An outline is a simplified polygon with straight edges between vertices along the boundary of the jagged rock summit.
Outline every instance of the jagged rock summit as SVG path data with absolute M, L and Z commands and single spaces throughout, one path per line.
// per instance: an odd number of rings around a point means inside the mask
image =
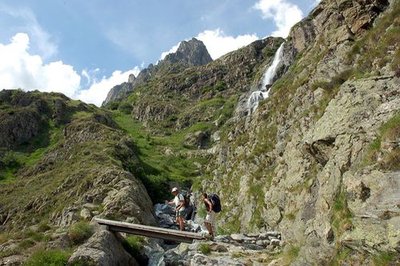
M 111 89 L 102 105 L 104 106 L 111 102 L 120 100 L 122 99 L 134 90 L 134 88 L 143 84 L 148 81 L 148 80 L 151 75 L 155 75 L 160 72 L 166 71 L 168 72 L 172 65 L 180 65 L 181 68 L 185 68 L 195 66 L 200 66 L 205 65 L 213 61 L 206 47 L 202 41 L 193 38 L 190 40 L 181 42 L 176 52 L 168 54 L 167 56 L 156 65 L 151 64 L 140 72 L 136 78 L 133 74 L 131 74 L 128 81 L 115 86 Z
M 195 39 L 197 38 L 193 38 L 188 41 L 182 41 L 179 46 L 176 52 L 169 54 L 165 57 L 164 62 L 175 63 L 184 63 L 193 66 L 198 66 L 207 64 L 211 62 L 212 60 L 211 56 L 210 56 L 206 47 L 202 41 Z

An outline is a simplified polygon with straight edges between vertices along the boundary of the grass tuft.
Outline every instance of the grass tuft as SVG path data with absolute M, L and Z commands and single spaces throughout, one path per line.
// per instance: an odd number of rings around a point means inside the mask
M 139 256 L 143 247 L 144 243 L 144 238 L 140 236 L 127 236 L 122 243 L 125 250 L 135 258 Z
M 73 244 L 77 245 L 82 243 L 84 242 L 93 235 L 94 231 L 93 226 L 88 223 L 89 222 L 83 221 L 81 221 L 76 223 L 71 226 L 68 232 L 68 236 Z
M 68 260 L 71 254 L 67 251 L 54 249 L 55 250 L 46 250 L 42 249 L 37 251 L 28 259 L 24 265 L 27 266 L 44 266 L 42 265 L 51 266 L 62 266 L 67 265 Z
M 199 250 L 200 252 L 205 255 L 209 255 L 211 252 L 211 248 L 209 244 L 202 243 L 201 245 L 200 243 Z

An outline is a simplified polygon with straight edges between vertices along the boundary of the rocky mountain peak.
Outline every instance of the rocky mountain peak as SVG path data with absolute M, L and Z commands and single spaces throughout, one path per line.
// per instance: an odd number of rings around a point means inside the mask
M 164 61 L 172 63 L 182 62 L 190 65 L 195 66 L 204 65 L 212 61 L 212 59 L 208 52 L 207 48 L 202 41 L 195 39 L 197 38 L 193 38 L 188 41 L 182 41 L 179 46 L 176 52 L 167 55 Z
M 129 83 L 133 83 L 134 82 L 136 78 L 134 74 L 130 74 L 128 80 Z
M 144 84 L 148 79 L 152 73 L 157 73 L 161 69 L 165 69 L 165 66 L 168 70 L 170 64 L 182 64 L 186 67 L 199 66 L 207 64 L 213 61 L 206 47 L 202 41 L 193 38 L 188 41 L 182 41 L 179 46 L 176 52 L 167 55 L 164 60 L 162 60 L 156 65 L 151 64 L 140 72 L 136 78 L 132 73 L 129 77 L 128 82 L 125 82 L 119 85 L 114 86 L 109 92 L 105 100 L 102 105 L 104 106 L 113 101 L 117 101 L 122 99 L 134 90 L 134 88 L 140 84 Z

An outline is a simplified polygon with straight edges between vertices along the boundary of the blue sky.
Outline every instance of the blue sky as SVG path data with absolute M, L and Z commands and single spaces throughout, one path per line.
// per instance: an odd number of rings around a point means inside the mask
M 206 45 L 211 55 L 215 59 L 225 53 L 236 49 L 257 39 L 272 35 L 286 37 L 289 27 L 306 15 L 317 4 L 317 0 L 303 0 L 299 1 L 285 0 L 159 0 L 118 0 L 114 1 L 104 0 L 2 0 L 0 4 L 0 83 L 0 89 L 21 88 L 25 90 L 38 89 L 45 91 L 57 91 L 65 93 L 69 97 L 76 98 L 99 105 L 111 87 L 127 80 L 127 76 L 131 73 L 137 74 L 140 69 L 160 59 L 162 55 L 175 50 L 180 41 L 194 37 L 201 39 Z

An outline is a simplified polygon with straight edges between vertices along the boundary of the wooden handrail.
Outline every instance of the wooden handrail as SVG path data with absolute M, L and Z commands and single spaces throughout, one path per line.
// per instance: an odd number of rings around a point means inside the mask
M 181 242 L 185 242 L 190 243 L 194 240 L 205 240 L 206 238 L 200 234 L 191 232 L 175 230 L 157 227 L 144 225 L 128 223 L 124 222 L 109 220 L 105 219 L 95 218 L 95 220 L 98 224 L 106 226 L 108 230 L 116 232 L 122 232 L 130 234 L 139 235 L 148 237 L 157 238 L 176 241 Z

